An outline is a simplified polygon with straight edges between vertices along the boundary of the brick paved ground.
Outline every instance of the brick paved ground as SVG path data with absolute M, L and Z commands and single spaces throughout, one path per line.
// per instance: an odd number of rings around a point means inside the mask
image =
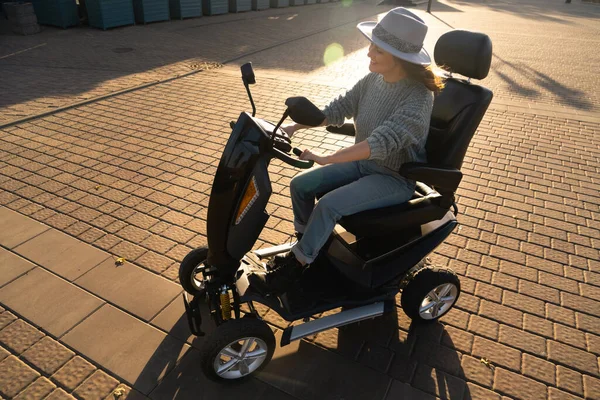
M 251 381 L 244 390 L 275 398 L 322 398 L 325 392 L 345 398 L 426 398 L 426 393 L 442 398 L 512 398 L 537 399 L 600 398 L 600 253 L 599 193 L 600 121 L 594 117 L 596 81 L 585 73 L 595 61 L 593 53 L 577 59 L 576 66 L 543 82 L 503 67 L 500 58 L 514 65 L 527 65 L 541 74 L 549 74 L 565 62 L 555 43 L 544 42 L 540 53 L 561 55 L 551 60 L 513 47 L 537 44 L 542 32 L 559 30 L 574 48 L 571 57 L 595 39 L 577 35 L 597 28 L 596 5 L 573 4 L 569 10 L 561 3 L 545 9 L 531 0 L 517 16 L 513 3 L 449 3 L 435 15 L 450 25 L 490 31 L 495 47 L 494 68 L 487 83 L 497 91 L 495 100 L 469 150 L 463 169 L 465 176 L 459 192 L 460 228 L 432 257 L 436 263 L 449 266 L 460 274 L 463 294 L 456 308 L 437 325 L 414 328 L 400 310 L 396 318 L 375 320 L 320 334 L 305 343 L 280 350 L 268 371 Z M 206 209 L 212 176 L 229 131 L 227 122 L 249 107 L 237 75 L 228 67 L 157 85 L 0 130 L 0 205 L 46 224 L 112 255 L 125 257 L 142 273 L 175 279 L 178 261 L 192 248 L 204 243 Z M 253 55 L 259 84 L 253 89 L 260 116 L 276 119 L 287 95 L 306 95 L 321 105 L 341 91 L 343 73 L 349 81 L 361 75 L 360 35 L 344 26 L 296 42 L 300 53 L 309 54 L 311 40 L 319 53 L 334 41 L 351 50 L 344 62 L 321 67 L 318 56 L 306 58 L 303 66 L 294 53 L 276 48 Z M 57 339 L 112 376 L 149 394 L 153 399 L 192 395 L 196 388 L 216 396 L 213 388 L 197 381 L 196 350 L 190 350 L 154 391 L 147 391 L 148 384 L 132 378 L 106 355 L 90 350 L 73 338 L 50 333 L 46 341 Z M 18 321 L 0 330 L 0 342 L 12 355 L 4 360 L 10 370 L 22 370 L 22 388 L 40 374 L 70 394 L 76 387 L 61 385 L 23 354 L 45 334 Z M 257 246 L 279 243 L 287 238 L 292 224 L 286 185 L 296 172 L 275 161 L 271 167 L 274 191 L 269 211 L 272 216 Z M 129 315 L 130 320 L 149 322 L 171 336 L 188 339 L 131 299 L 123 303 L 101 288 L 83 287 Z M 298 144 L 330 151 L 349 142 L 341 137 L 312 130 L 298 134 Z M 115 316 L 106 305 L 80 324 L 82 333 Z M 28 343 L 12 345 L 12 330 L 26 326 L 32 336 Z M 287 324 L 266 308 L 260 312 L 277 329 Z M 561 94 L 567 88 L 584 92 L 589 104 Z M 442 33 L 447 26 L 427 16 L 432 32 Z M 175 301 L 167 307 L 176 317 L 182 314 Z M 71 271 L 58 271 L 58 275 L 75 282 Z M 2 395 L 10 397 L 13 389 L 1 386 Z M 491 369 L 480 362 L 482 357 L 490 360 Z M 181 345 L 171 352 L 177 361 Z M 18 279 L 1 287 L 9 290 Z M 31 260 L 47 269 L 54 270 L 40 261 Z M 523 20 L 536 26 L 531 32 Z M 519 91 L 518 85 L 536 92 Z M 304 67 L 310 74 L 297 73 Z
M 390 7 L 376 8 L 362 3 L 350 8 L 333 3 L 296 8 L 267 10 L 253 13 L 235 14 L 135 26 L 104 31 L 86 28 L 64 30 L 47 27 L 41 34 L 25 37 L 5 33 L 0 48 L 0 83 L 4 89 L 0 102 L 0 124 L 128 88 L 188 73 L 208 62 L 224 62 L 243 55 L 350 22 L 354 25 L 357 19 L 371 16 Z

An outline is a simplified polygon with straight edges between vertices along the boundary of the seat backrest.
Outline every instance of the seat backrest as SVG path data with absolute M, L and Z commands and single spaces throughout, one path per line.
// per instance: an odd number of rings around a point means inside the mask
M 436 97 L 434 101 L 429 134 L 426 146 L 428 163 L 436 165 L 460 169 L 469 144 L 485 113 L 492 99 L 493 95 L 490 90 L 463 80 L 450 77 L 446 81 L 445 88 Z M 486 77 L 490 68 L 492 52 L 492 44 L 490 38 L 485 34 L 460 30 L 455 30 L 442 35 L 437 42 L 434 51 L 434 58 L 438 66 L 451 73 L 457 73 L 470 78 L 481 79 Z

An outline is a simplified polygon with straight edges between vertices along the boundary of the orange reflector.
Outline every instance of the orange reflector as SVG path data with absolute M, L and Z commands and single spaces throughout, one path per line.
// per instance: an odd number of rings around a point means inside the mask
M 236 220 L 235 225 L 239 224 L 259 195 L 256 185 L 255 179 L 253 176 L 243 196 L 241 203 L 236 216 Z

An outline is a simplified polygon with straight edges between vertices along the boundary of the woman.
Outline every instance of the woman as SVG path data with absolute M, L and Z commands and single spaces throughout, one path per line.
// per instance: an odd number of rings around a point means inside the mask
M 296 176 L 290 186 L 296 229 L 300 239 L 286 257 L 276 257 L 269 273 L 255 280 L 257 285 L 271 292 L 282 293 L 299 277 L 304 267 L 315 259 L 341 217 L 362 211 L 399 204 L 408 201 L 414 192 L 416 182 L 405 179 L 397 172 L 404 162 L 426 162 L 425 147 L 433 103 L 433 94 L 444 88 L 441 80 L 433 74 L 430 67 L 430 57 L 422 45 L 428 28 L 421 19 L 402 7 L 391 10 L 379 23 L 367 22 L 358 25 L 358 29 L 372 42 L 369 48 L 370 73 L 360 80 L 349 92 L 330 103 L 323 111 L 326 117 L 322 125 L 342 125 L 345 118 L 354 118 L 356 144 L 326 156 L 306 149 L 299 158 L 313 161 L 324 166 Z M 290 136 L 306 126 L 295 124 L 283 128 Z M 315 207 L 317 195 L 322 196 Z

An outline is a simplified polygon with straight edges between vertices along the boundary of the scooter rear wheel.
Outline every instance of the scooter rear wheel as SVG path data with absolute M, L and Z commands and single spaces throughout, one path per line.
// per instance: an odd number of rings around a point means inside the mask
M 407 284 L 403 290 L 401 297 L 401 304 L 404 311 L 413 321 L 420 322 L 431 322 L 437 320 L 450 311 L 458 299 L 460 294 L 460 282 L 457 275 L 452 270 L 441 268 L 424 268 L 417 273 Z
M 204 345 L 201 352 L 201 366 L 204 373 L 209 379 L 219 382 L 230 381 L 235 381 L 246 378 L 267 365 L 272 357 L 276 346 L 274 334 L 271 329 L 264 321 L 254 318 L 243 318 L 228 321 L 218 326 L 211 334 L 204 338 Z
M 179 270 L 179 280 L 184 290 L 188 293 L 194 296 L 201 296 L 206 293 L 206 289 L 203 274 L 202 274 L 205 267 L 205 263 L 208 256 L 208 247 L 201 247 L 196 249 L 195 249 L 188 253 L 181 263 Z

